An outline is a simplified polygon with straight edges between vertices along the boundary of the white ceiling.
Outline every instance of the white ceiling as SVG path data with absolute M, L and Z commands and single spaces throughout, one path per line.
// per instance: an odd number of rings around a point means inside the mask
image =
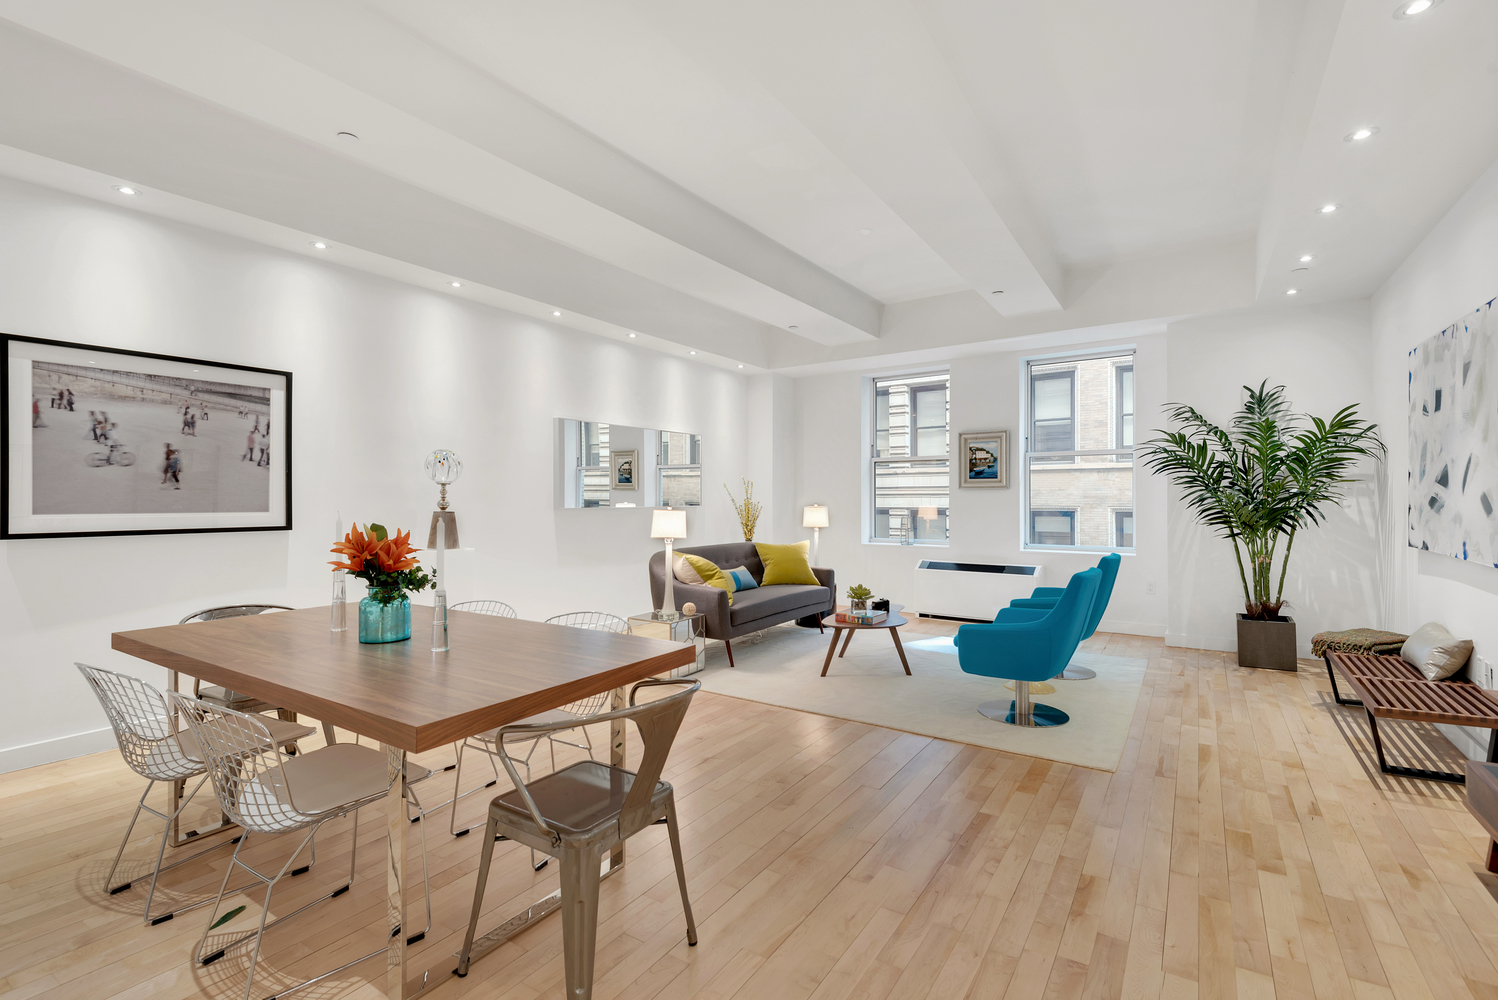
M 1498 57 L 1471 41 L 1498 33 L 1498 3 L 1448 0 L 1417 20 L 1394 20 L 1394 0 L 1048 0 L 1026 3 L 985 0 L 364 0 L 136 0 L 0 0 L 0 144 L 29 155 L 0 156 L 0 172 L 76 191 L 89 173 L 139 184 L 181 216 L 238 232 L 316 233 L 352 266 L 406 268 L 407 279 L 441 288 L 448 277 L 596 330 L 639 331 L 655 346 L 783 370 L 916 348 L 920 337 L 886 315 L 966 316 L 960 329 L 929 330 L 930 343 L 961 344 L 1124 323 L 1281 297 L 1292 286 L 1307 300 L 1369 295 L 1498 153 Z M 1169 300 L 1185 255 L 1218 271 Z M 1344 144 L 1341 136 L 1365 123 L 1382 130 L 1366 144 Z M 905 308 L 955 297 L 974 308 Z M 1289 272 L 1302 252 L 1317 255 L 1309 272 Z

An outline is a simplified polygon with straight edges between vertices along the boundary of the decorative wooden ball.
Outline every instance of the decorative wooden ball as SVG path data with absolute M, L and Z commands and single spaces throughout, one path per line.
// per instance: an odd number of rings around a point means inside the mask
M 689 602 L 682 606 L 682 613 L 687 616 L 691 616 L 697 614 L 697 609 L 695 603 Z

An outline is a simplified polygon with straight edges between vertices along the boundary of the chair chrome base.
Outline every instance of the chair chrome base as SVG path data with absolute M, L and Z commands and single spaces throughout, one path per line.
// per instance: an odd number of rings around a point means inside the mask
M 1097 675 L 1095 670 L 1082 666 L 1069 666 L 1058 676 L 1062 679 L 1069 680 L 1083 680 L 1095 678 Z
M 1070 721 L 1069 716 L 1064 712 L 1052 706 L 1031 702 L 1029 714 L 1017 715 L 1014 709 L 1015 702 L 1008 700 L 983 703 L 978 706 L 978 711 L 986 717 L 995 721 L 1021 727 L 1043 728 L 1064 725 Z

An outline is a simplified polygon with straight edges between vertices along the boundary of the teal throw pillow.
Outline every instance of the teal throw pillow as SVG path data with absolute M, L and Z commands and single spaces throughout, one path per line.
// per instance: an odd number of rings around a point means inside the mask
M 735 591 L 741 591 L 758 588 L 759 584 L 754 579 L 752 573 L 742 566 L 737 568 L 726 570 L 726 574 L 732 577 Z

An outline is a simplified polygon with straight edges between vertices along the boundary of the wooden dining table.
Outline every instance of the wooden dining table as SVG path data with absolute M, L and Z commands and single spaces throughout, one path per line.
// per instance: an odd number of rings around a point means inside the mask
M 407 968 L 407 940 L 405 934 L 407 828 L 404 786 L 407 754 L 424 752 L 602 692 L 612 692 L 612 710 L 625 707 L 625 685 L 696 662 L 694 645 L 459 611 L 449 612 L 449 650 L 430 652 L 431 607 L 412 606 L 412 638 L 394 643 L 361 644 L 355 628 L 332 633 L 328 606 L 113 633 L 111 648 L 378 741 L 386 758 L 389 786 L 386 823 L 389 840 L 386 994 L 389 1000 L 410 1000 L 452 975 L 455 963 L 450 956 L 413 976 Z M 476 939 L 473 954 L 476 960 L 561 904 L 558 889 Z M 610 733 L 610 762 L 617 767 L 624 763 L 624 723 L 614 722 Z M 622 843 L 602 864 L 613 872 L 625 861 Z

